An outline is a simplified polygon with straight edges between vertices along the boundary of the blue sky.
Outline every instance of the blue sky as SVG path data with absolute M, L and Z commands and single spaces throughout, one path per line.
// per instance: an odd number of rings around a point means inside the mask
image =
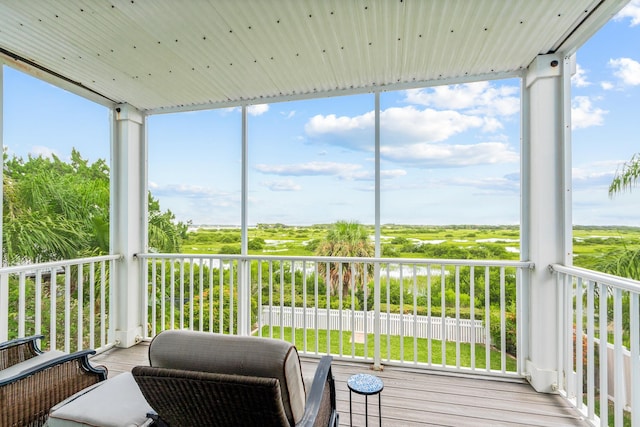
M 519 79 L 381 93 L 381 223 L 446 225 L 451 224 L 515 224 L 519 223 L 520 83 Z M 374 223 L 374 95 L 359 95 L 253 106 L 249 110 L 249 224 L 280 222 L 297 226 L 351 219 L 366 224 Z M 640 225 L 640 198 L 637 191 L 609 198 L 606 190 L 618 167 L 640 149 L 640 0 L 634 0 L 577 53 L 577 69 L 572 88 L 573 144 L 573 209 L 574 225 Z M 194 224 L 240 224 L 241 114 L 239 108 L 152 116 L 149 120 L 149 187 L 164 209 L 170 209 L 180 221 L 192 220 Z M 4 144 L 10 155 L 56 155 L 67 160 L 74 146 L 89 160 L 109 157 L 109 128 L 107 109 L 6 67 L 4 74 Z

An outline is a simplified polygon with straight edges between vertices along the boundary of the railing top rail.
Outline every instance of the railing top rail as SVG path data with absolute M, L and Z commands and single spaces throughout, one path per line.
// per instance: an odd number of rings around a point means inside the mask
M 498 260 L 443 259 L 411 258 L 386 258 L 364 257 L 332 257 L 310 256 L 288 256 L 266 255 L 248 255 L 184 254 L 152 253 L 139 253 L 134 256 L 143 259 L 169 259 L 173 258 L 194 259 L 252 260 L 262 260 L 269 259 L 279 261 L 299 261 L 322 262 L 358 262 L 367 263 L 418 264 L 457 265 L 473 266 L 508 267 L 533 268 L 535 263 L 528 261 Z
M 29 271 L 51 269 L 68 265 L 73 265 L 84 264 L 92 262 L 100 262 L 104 261 L 117 260 L 123 257 L 117 253 L 112 255 L 106 255 L 91 257 L 79 258 L 67 260 L 56 261 L 40 263 L 11 266 L 0 268 L 0 274 L 11 274 Z
M 640 281 L 620 277 L 604 273 L 594 271 L 578 267 L 559 265 L 561 264 L 553 264 L 548 266 L 551 272 L 559 273 L 582 277 L 582 278 L 599 283 L 619 288 L 636 293 L 640 293 Z

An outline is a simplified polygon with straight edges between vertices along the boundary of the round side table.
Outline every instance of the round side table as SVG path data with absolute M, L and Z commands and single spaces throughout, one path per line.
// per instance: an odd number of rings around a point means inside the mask
M 353 426 L 352 417 L 352 392 L 365 396 L 365 425 L 368 426 L 368 396 L 378 394 L 379 402 L 379 425 L 382 426 L 381 415 L 381 392 L 384 388 L 383 381 L 376 376 L 368 374 L 357 374 L 350 377 L 347 382 L 348 387 L 350 391 L 350 425 Z

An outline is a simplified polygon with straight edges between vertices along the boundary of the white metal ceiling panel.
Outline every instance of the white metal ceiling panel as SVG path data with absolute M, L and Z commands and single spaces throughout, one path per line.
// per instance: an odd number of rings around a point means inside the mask
M 626 0 L 346 0 L 110 0 L 0 0 L 0 48 L 7 64 L 30 70 L 51 73 L 117 103 L 129 103 L 142 110 L 156 112 L 265 102 L 311 96 L 320 96 L 452 82 L 519 74 L 537 55 L 556 51 L 571 53 L 625 4 Z

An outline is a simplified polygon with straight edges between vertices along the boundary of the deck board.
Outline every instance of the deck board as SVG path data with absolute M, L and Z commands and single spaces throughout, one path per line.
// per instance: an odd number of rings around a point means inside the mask
M 349 376 L 358 373 L 373 373 L 384 381 L 384 389 L 381 396 L 382 408 L 382 425 L 391 427 L 444 426 L 466 427 L 491 426 L 589 426 L 579 413 L 558 395 L 537 393 L 525 382 L 452 375 L 408 368 L 387 367 L 382 371 L 374 372 L 369 369 L 369 365 L 351 362 L 334 361 L 332 369 L 336 382 L 336 395 L 341 425 L 349 425 L 349 393 L 346 383 Z M 92 358 L 92 363 L 107 366 L 110 377 L 132 369 L 135 365 L 148 365 L 148 343 L 144 342 L 128 349 L 111 349 Z M 353 426 L 365 426 L 364 396 L 352 395 L 353 402 Z M 378 426 L 378 396 L 369 396 L 369 423 L 373 426 Z M 302 357 L 303 375 L 312 377 L 318 359 Z

